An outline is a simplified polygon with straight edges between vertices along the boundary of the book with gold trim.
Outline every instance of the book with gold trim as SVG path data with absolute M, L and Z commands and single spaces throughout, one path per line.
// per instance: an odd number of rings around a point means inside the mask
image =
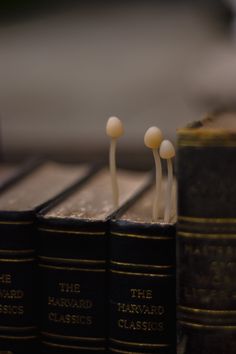
M 209 115 L 204 119 L 178 131 L 178 233 L 177 241 L 178 247 L 177 259 L 178 278 L 178 322 L 180 338 L 179 347 L 179 354 L 231 354 L 236 353 L 236 284 L 235 280 L 236 266 L 236 186 L 235 178 L 236 168 L 236 113 L 232 111 L 219 111 Z
M 109 353 L 141 353 L 176 354 L 176 315 L 175 278 L 175 248 L 176 216 L 175 197 L 173 200 L 170 223 L 163 223 L 163 211 L 164 205 L 161 206 L 160 219 L 156 222 L 152 222 L 152 206 L 155 190 L 153 186 L 137 200 L 134 205 L 119 212 L 111 222 L 110 231 L 110 274 L 109 279 L 110 283 L 109 336 Z M 160 199 L 163 204 L 165 186 L 163 186 L 162 194 Z
M 36 259 L 37 241 L 36 212 L 41 208 L 58 196 L 65 190 L 70 190 L 71 186 L 82 183 L 92 171 L 88 165 L 68 165 L 49 162 L 40 165 L 23 178 L 21 178 L 9 188 L 6 188 L 0 195 L 0 250 L 0 351 L 7 351 L 12 354 L 30 354 L 38 352 L 38 296 L 40 289 L 38 286 L 38 272 Z
M 102 169 L 81 187 L 76 189 L 68 198 L 52 207 L 47 208 L 39 214 L 39 256 L 42 294 L 41 323 L 42 352 L 46 354 L 107 353 L 108 309 L 108 280 L 107 267 L 109 255 L 108 250 L 109 239 L 108 232 L 110 215 L 115 212 L 113 205 L 110 183 L 110 172 L 106 169 Z M 120 206 L 126 203 L 130 203 L 136 195 L 150 183 L 150 175 L 142 172 L 119 170 L 118 175 L 120 194 Z

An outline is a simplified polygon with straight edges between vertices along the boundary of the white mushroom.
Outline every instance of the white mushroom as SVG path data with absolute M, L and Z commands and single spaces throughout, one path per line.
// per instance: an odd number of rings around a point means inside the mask
M 109 157 L 109 161 L 111 180 L 113 199 L 114 208 L 117 208 L 119 204 L 119 191 L 117 179 L 116 164 L 116 149 L 117 139 L 124 134 L 124 128 L 122 123 L 120 119 L 116 117 L 110 117 L 107 122 L 106 127 L 106 131 L 107 135 L 111 138 L 110 143 Z
M 175 156 L 175 150 L 173 144 L 168 140 L 163 140 L 160 146 L 160 155 L 162 159 L 166 159 L 167 161 L 167 171 L 168 175 L 167 180 L 166 199 L 164 215 L 164 222 L 166 223 L 170 223 L 171 209 L 172 189 L 173 185 L 173 170 L 172 163 L 171 159 Z
M 161 130 L 157 127 L 154 126 L 149 128 L 146 132 L 144 136 L 144 141 L 145 145 L 149 148 L 152 149 L 155 163 L 156 175 L 156 183 L 155 194 L 153 203 L 153 207 L 152 218 L 155 223 L 158 219 L 159 215 L 159 200 L 161 191 L 162 175 L 162 169 L 160 157 L 158 151 L 158 149 L 160 145 L 163 138 Z

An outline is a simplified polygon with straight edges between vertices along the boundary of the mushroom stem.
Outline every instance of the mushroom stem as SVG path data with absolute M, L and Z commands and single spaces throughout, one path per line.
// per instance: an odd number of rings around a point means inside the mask
M 119 204 L 119 192 L 117 179 L 116 166 L 116 145 L 117 139 L 115 138 L 111 138 L 110 148 L 109 155 L 109 159 L 110 171 L 112 188 L 113 200 L 114 208 L 117 208 Z
M 155 164 L 156 183 L 155 190 L 155 194 L 153 204 L 153 212 L 152 216 L 153 222 L 157 222 L 159 215 L 159 203 L 161 190 L 162 174 L 162 169 L 160 157 L 157 148 L 155 148 L 154 150 L 153 148 L 153 153 Z
M 171 210 L 172 189 L 173 183 L 173 170 L 172 163 L 171 159 L 167 159 L 167 169 L 168 175 L 167 179 L 166 198 L 166 202 L 164 216 L 164 221 L 165 223 L 169 223 L 170 222 Z

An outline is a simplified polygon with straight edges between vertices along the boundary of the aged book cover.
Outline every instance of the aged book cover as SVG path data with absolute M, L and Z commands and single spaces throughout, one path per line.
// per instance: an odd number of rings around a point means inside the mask
M 179 347 L 179 354 L 236 354 L 236 284 L 235 280 L 236 266 L 236 186 L 235 178 L 236 168 L 236 112 L 224 111 L 214 113 L 184 129 L 178 131 L 178 228 L 177 247 L 178 320 L 180 340 Z
M 41 159 L 33 158 L 34 159 L 29 159 L 21 163 L 17 163 L 3 162 L 0 163 L 0 190 L 4 190 L 3 189 L 8 187 L 24 176 L 31 171 L 41 163 Z
M 175 187 L 173 197 L 170 223 L 163 223 L 163 215 L 164 187 L 161 195 L 161 218 L 156 222 L 152 222 L 152 204 L 155 193 L 154 186 L 148 191 L 129 208 L 125 210 L 121 210 L 111 222 L 110 231 L 110 288 L 109 353 L 143 353 L 176 354 L 176 307 L 175 284 L 175 249 L 176 215 Z
M 12 354 L 30 354 L 38 352 L 38 305 L 37 301 L 39 288 L 38 283 L 36 255 L 37 234 L 36 221 L 36 212 L 43 206 L 72 185 L 84 180 L 90 172 L 90 168 L 84 165 L 80 166 L 65 165 L 49 162 L 39 166 L 30 173 L 9 188 L 5 189 L 0 195 L 0 232 L 1 236 L 0 241 L 0 350 L 7 351 Z
M 39 216 L 39 240 L 40 244 L 39 253 L 42 295 L 41 322 L 42 350 L 44 354 L 107 353 L 108 309 L 108 276 L 107 272 L 108 252 L 108 222 L 110 214 L 114 213 L 109 170 L 102 169 L 81 187 L 75 190 L 66 200 L 41 212 Z M 118 176 L 120 195 L 120 205 L 131 202 L 133 196 L 150 183 L 150 176 L 145 173 L 120 170 Z

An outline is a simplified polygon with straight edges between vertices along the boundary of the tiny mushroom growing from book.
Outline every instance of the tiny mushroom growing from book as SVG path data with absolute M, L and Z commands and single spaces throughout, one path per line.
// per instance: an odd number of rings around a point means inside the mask
M 148 129 L 145 134 L 144 138 L 144 142 L 147 147 L 152 149 L 155 162 L 156 176 L 156 188 L 154 200 L 153 205 L 153 222 L 157 222 L 159 215 L 159 201 L 161 189 L 162 177 L 162 169 L 160 157 L 158 152 L 158 148 L 159 148 L 163 138 L 161 130 L 157 127 L 153 126 Z
M 113 116 L 108 119 L 106 127 L 106 131 L 107 135 L 111 138 L 110 142 L 109 161 L 110 171 L 111 177 L 111 181 L 113 197 L 114 208 L 117 208 L 119 205 L 119 189 L 117 180 L 116 163 L 116 151 L 117 139 L 124 134 L 124 128 L 122 123 L 120 119 L 116 117 Z
M 166 193 L 166 199 L 164 215 L 164 220 L 165 224 L 170 222 L 171 212 L 171 200 L 172 196 L 173 176 L 173 168 L 171 159 L 175 156 L 175 150 L 173 144 L 168 140 L 163 140 L 160 146 L 160 155 L 162 159 L 166 159 L 167 161 L 167 171 L 168 175 Z

